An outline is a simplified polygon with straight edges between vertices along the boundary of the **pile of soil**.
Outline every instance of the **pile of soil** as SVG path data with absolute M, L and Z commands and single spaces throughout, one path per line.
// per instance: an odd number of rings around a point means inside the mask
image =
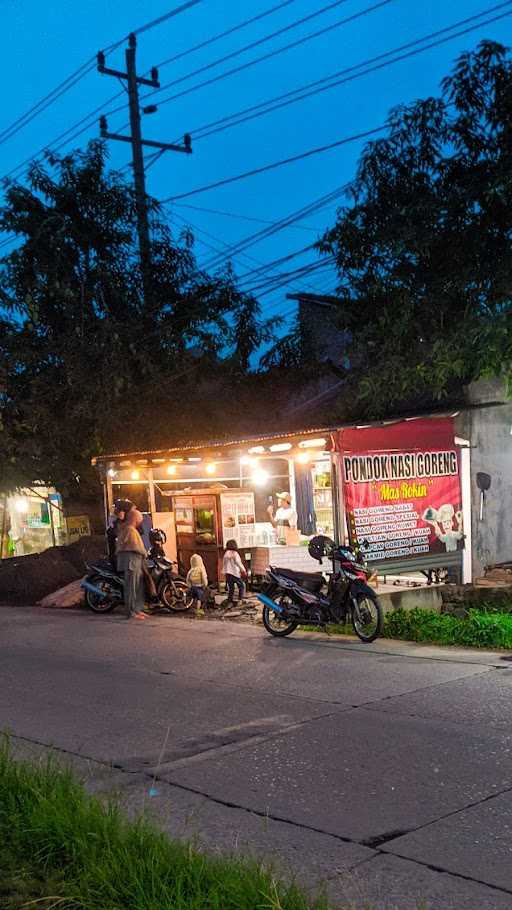
M 56 590 L 82 577 L 87 572 L 87 563 L 93 562 L 105 554 L 105 539 L 102 534 L 81 538 L 70 546 L 52 547 L 41 553 L 0 560 L 0 604 L 25 605 L 32 605 Z

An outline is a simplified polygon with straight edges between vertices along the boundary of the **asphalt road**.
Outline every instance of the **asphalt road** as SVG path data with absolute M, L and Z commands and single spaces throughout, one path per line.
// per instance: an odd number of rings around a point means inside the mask
M 506 655 L 428 648 L 380 641 L 369 647 L 354 642 L 295 636 L 282 641 L 270 638 L 260 627 L 168 617 L 128 623 L 119 617 L 26 608 L 0 609 L 0 729 L 10 730 L 16 756 L 38 757 L 50 747 L 77 770 L 93 792 L 116 792 L 129 812 L 149 811 L 170 834 L 192 840 L 202 850 L 250 853 L 266 858 L 281 875 L 294 876 L 311 891 L 325 890 L 335 906 L 441 910 L 503 910 L 512 908 L 512 665 Z

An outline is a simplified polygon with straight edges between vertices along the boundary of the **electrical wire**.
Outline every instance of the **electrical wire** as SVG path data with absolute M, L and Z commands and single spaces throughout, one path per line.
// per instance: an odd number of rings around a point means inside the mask
M 158 101 L 159 104 L 165 104 L 186 96 L 198 90 L 209 86 L 241 72 L 251 67 L 273 58 L 284 52 L 299 46 L 319 36 L 365 16 L 378 9 L 389 4 L 395 0 L 378 0 L 380 1 L 367 8 L 342 19 L 316 32 L 305 36 L 291 43 L 210 78 L 162 99 Z M 301 20 L 288 26 L 284 29 L 230 54 L 174 81 L 163 87 L 158 92 L 172 85 L 176 85 L 222 62 L 238 55 L 270 38 L 274 37 L 281 32 L 296 26 L 314 16 L 320 15 L 324 11 L 347 1 L 348 0 L 336 0 L 331 5 Z M 149 93 L 145 97 L 154 97 L 154 93 Z
M 281 219 L 270 226 L 248 236 L 232 246 L 229 252 L 232 255 L 248 248 L 262 241 L 267 239 L 285 228 L 305 218 L 312 214 L 324 209 L 338 200 L 346 193 L 347 186 L 342 186 L 316 199 Z M 214 263 L 207 264 L 211 267 Z
M 72 87 L 93 69 L 95 65 L 95 59 L 90 59 L 54 89 L 11 124 L 0 132 L 0 146 L 6 142 L 32 120 L 41 113 Z
M 239 276 L 239 280 L 243 283 L 248 278 L 253 278 L 257 275 L 264 273 L 273 265 L 280 265 L 285 263 L 314 249 L 316 244 L 310 244 L 305 247 L 279 258 L 270 263 L 263 264 L 263 265 Z
M 188 55 L 213 44 L 224 38 L 229 36 L 258 21 L 288 6 L 297 0 L 284 0 L 279 4 L 228 29 L 214 36 L 199 43 L 188 49 L 162 61 L 156 65 L 158 69 L 177 61 Z
M 325 152 L 349 143 L 370 137 L 386 129 L 386 124 L 382 126 L 367 130 L 322 146 L 316 147 L 307 151 L 251 170 L 231 177 L 225 178 L 214 183 L 201 187 L 173 196 L 166 198 L 163 202 L 172 202 L 186 198 L 254 176 Z
M 322 92 L 362 77 L 385 67 L 417 55 L 508 16 L 511 12 L 507 12 L 483 22 L 479 22 L 471 27 L 420 48 L 417 46 L 477 20 L 497 10 L 510 8 L 512 0 L 508 0 L 483 12 L 464 19 L 386 52 L 341 70 L 292 90 L 213 121 L 201 127 L 188 131 L 196 141 L 223 131 L 228 128 L 234 127 Z M 412 48 L 418 48 L 412 53 L 401 53 Z M 395 55 L 400 55 L 390 60 Z
M 318 262 L 315 262 L 286 274 L 269 279 L 260 284 L 244 289 L 244 293 L 253 294 L 259 299 L 264 296 L 290 283 L 290 279 L 300 278 L 328 267 L 334 262 L 334 255 Z
M 177 218 L 185 226 L 191 228 L 193 233 L 202 234 L 214 243 L 207 243 L 203 240 L 200 241 L 221 256 L 225 255 L 224 251 L 218 246 L 219 242 L 224 248 L 229 249 L 229 244 L 228 244 L 211 234 L 206 230 L 199 227 L 182 216 L 178 212 L 173 212 L 171 216 L 171 221 Z M 240 254 L 240 258 L 246 259 L 251 265 L 254 263 L 261 266 L 262 265 L 261 261 L 247 254 Z
M 0 145 L 7 141 L 43 112 L 93 70 L 96 66 L 96 56 L 89 59 L 26 112 L 15 120 L 10 126 L 3 129 L 0 133 Z M 196 5 L 203 0 L 189 0 L 180 6 L 169 11 L 158 18 L 147 23 L 134 30 L 133 34 L 141 34 Z M 104 53 L 108 55 L 120 46 L 126 38 L 124 37 L 108 46 Z
M 133 30 L 133 34 L 138 35 L 144 33 L 176 16 L 201 3 L 204 0 L 188 0 L 178 7 L 170 10 L 159 17 Z M 116 46 L 118 46 L 127 38 L 123 38 Z
M 206 241 L 201 237 L 195 237 L 202 245 L 214 252 L 224 260 L 226 253 L 226 249 L 229 250 L 229 244 L 228 244 L 201 228 L 174 212 L 171 216 L 171 221 L 177 217 L 185 226 L 189 226 L 194 233 L 202 234 L 210 239 L 214 243 Z M 261 270 L 275 270 L 276 266 L 276 262 L 265 263 L 246 253 L 241 253 L 232 257 L 234 259 L 245 260 L 251 264 L 255 263 L 260 269 L 255 269 L 243 274 L 249 276 Z M 240 287 L 241 276 L 237 276 L 237 286 Z M 220 249 L 218 245 L 219 241 L 225 249 Z M 313 286 L 307 284 L 310 288 Z M 281 273 L 278 277 L 282 277 Z
M 223 216 L 239 220 L 261 224 L 270 225 L 276 224 L 273 221 L 246 215 L 198 206 L 185 203 L 175 203 L 175 207 L 190 209 L 190 210 Z M 317 234 L 321 233 L 321 229 L 303 225 L 291 225 L 296 229 L 306 231 Z
M 124 94 L 123 90 L 119 91 L 63 132 L 53 140 L 13 169 L 5 177 L 9 177 L 21 170 L 35 158 L 67 137 L 67 141 L 62 143 L 57 150 L 77 138 L 92 126 L 98 114 Z M 284 1 L 259 14 L 238 24 L 223 32 L 158 64 L 159 68 L 211 44 L 246 27 L 251 24 L 274 13 L 296 1 L 297 0 L 282 0 Z M 103 52 L 107 55 L 121 45 L 125 39 L 124 38 L 109 47 Z M 125 105 L 106 111 L 106 117 L 125 109 Z M 134 31 L 136 35 L 150 26 L 154 28 L 154 21 Z M 172 10 L 167 16 L 176 15 L 176 11 Z M 95 64 L 96 56 L 84 65 L 90 62 Z M 81 128 L 87 121 L 87 126 Z M 196 0 L 197 3 L 203 0 Z

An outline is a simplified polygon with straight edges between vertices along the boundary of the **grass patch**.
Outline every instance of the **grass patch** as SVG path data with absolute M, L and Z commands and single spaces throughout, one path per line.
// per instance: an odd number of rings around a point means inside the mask
M 467 617 L 459 618 L 449 614 L 441 614 L 434 610 L 415 608 L 411 610 L 398 609 L 385 615 L 382 637 L 386 638 L 443 645 L 498 649 L 512 649 L 512 613 L 505 613 L 500 609 L 471 609 Z M 324 629 L 306 625 L 299 627 L 305 631 L 321 632 L 336 635 L 355 635 L 352 625 L 329 625 Z
M 401 609 L 385 615 L 384 636 L 390 638 L 447 645 L 457 645 L 481 648 L 499 648 L 508 649 L 512 648 L 512 615 L 494 610 L 470 610 L 467 617 L 459 618 L 449 614 L 440 614 L 433 610 L 415 608 L 409 611 Z
M 86 793 L 69 771 L 60 769 L 51 759 L 44 767 L 14 762 L 9 755 L 8 744 L 0 745 L 0 905 L 3 910 L 105 910 L 327 910 L 327 904 L 322 898 L 312 902 L 297 888 L 279 883 L 255 861 L 204 856 L 181 842 L 171 840 L 144 820 L 129 822 L 115 804 L 105 804 Z

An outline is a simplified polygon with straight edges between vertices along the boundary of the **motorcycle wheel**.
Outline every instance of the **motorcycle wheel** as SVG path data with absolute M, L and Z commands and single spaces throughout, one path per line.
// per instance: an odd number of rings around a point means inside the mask
M 359 639 L 365 643 L 371 643 L 382 633 L 383 617 L 382 609 L 376 595 L 364 592 L 360 592 L 355 595 L 357 604 L 353 605 L 351 614 L 352 624 L 355 632 Z
M 280 615 L 270 607 L 266 605 L 263 608 L 262 618 L 265 628 L 270 634 L 276 637 L 284 637 L 292 633 L 298 627 L 298 622 L 294 620 L 283 620 Z M 279 603 L 285 605 L 282 603 L 288 599 L 280 598 Z
M 181 581 L 165 581 L 158 593 L 163 604 L 169 609 L 174 612 L 185 612 L 193 605 L 193 599 L 190 595 L 189 590 L 185 582 Z
M 112 611 L 121 601 L 117 599 L 113 601 L 107 597 L 114 589 L 112 585 L 100 575 L 94 575 L 87 578 L 88 581 L 100 588 L 106 593 L 104 599 L 93 592 L 85 590 L 85 601 L 88 607 L 93 611 L 97 613 L 107 613 Z

